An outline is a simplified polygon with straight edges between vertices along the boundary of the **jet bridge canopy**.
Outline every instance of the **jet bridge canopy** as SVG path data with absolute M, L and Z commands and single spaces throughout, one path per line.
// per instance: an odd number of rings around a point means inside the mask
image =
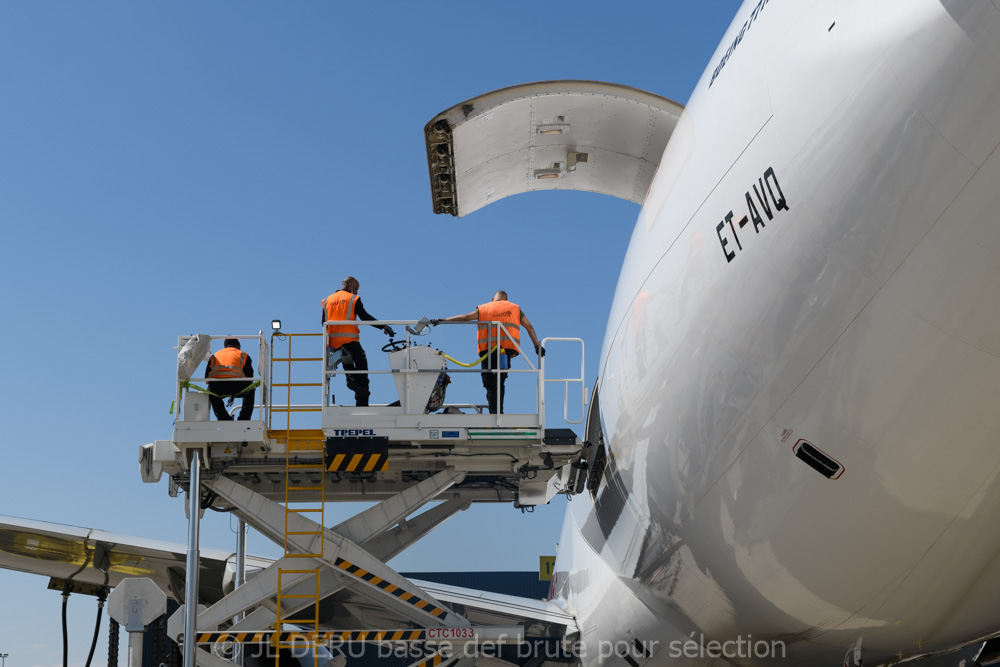
M 556 189 L 589 191 L 606 194 L 642 204 L 670 136 L 684 107 L 669 99 L 630 87 L 592 81 L 561 80 L 524 84 L 503 89 L 472 98 L 435 116 L 424 128 L 434 212 L 464 216 L 502 198 L 527 191 Z

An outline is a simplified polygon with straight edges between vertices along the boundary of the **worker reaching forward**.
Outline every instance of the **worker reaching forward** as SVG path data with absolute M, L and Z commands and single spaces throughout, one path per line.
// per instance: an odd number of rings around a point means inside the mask
M 323 321 L 344 321 L 360 319 L 364 321 L 372 321 L 377 320 L 366 311 L 357 295 L 360 286 L 359 281 L 352 276 L 343 279 L 341 289 L 323 299 Z M 367 371 L 368 367 L 366 353 L 361 345 L 359 327 L 355 325 L 328 325 L 327 329 L 329 353 L 336 350 L 343 350 L 342 361 L 346 371 Z M 368 374 L 346 374 L 348 388 L 355 393 L 356 406 L 368 406 L 370 393 Z M 387 325 L 377 326 L 391 337 L 394 333 L 393 329 Z
M 508 301 L 507 293 L 501 289 L 495 293 L 491 302 L 478 306 L 476 310 L 466 314 L 449 317 L 442 320 L 431 320 L 432 325 L 444 321 L 479 321 L 477 340 L 478 351 L 481 356 L 491 351 L 482 361 L 482 379 L 487 395 L 487 400 L 490 413 L 503 413 L 504 397 L 504 387 L 508 373 L 489 372 L 496 369 L 507 370 L 510 359 L 517 355 L 520 344 L 520 326 L 524 326 L 532 341 L 536 352 L 540 357 L 544 355 L 544 349 L 540 345 L 533 327 L 518 305 Z M 502 323 L 504 328 L 497 327 L 488 323 Z

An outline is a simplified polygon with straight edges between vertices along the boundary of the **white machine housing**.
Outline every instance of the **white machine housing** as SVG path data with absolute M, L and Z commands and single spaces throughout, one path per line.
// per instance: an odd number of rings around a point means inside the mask
M 412 414 L 424 412 L 435 383 L 440 373 L 447 369 L 447 361 L 441 352 L 425 345 L 412 345 L 406 348 L 389 353 L 388 357 L 401 406 L 405 414 Z

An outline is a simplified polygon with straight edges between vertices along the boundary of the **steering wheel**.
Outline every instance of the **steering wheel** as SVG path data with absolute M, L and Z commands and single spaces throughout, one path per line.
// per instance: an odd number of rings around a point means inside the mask
M 404 349 L 408 346 L 407 342 L 404 340 L 390 340 L 390 342 L 381 347 L 382 352 L 391 352 L 400 351 Z

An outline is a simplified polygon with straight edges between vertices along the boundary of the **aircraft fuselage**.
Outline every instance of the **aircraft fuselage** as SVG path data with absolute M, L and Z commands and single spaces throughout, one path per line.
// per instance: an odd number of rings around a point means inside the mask
M 773 2 L 753 0 L 742 5 L 671 137 L 635 227 L 619 280 L 601 358 L 598 407 L 609 460 L 595 502 L 573 502 L 561 542 L 555 588 L 579 618 L 587 665 L 601 657 L 601 642 L 634 647 L 619 663 L 711 664 L 715 658 L 750 665 L 762 655 L 720 655 L 725 642 L 778 642 L 790 661 L 838 663 L 856 647 L 867 664 L 958 646 L 1000 632 L 1000 537 L 994 527 L 1000 508 L 1000 409 L 1000 222 L 1000 155 L 1000 6 L 990 1 Z M 684 653 L 688 640 L 717 643 L 718 652 Z

